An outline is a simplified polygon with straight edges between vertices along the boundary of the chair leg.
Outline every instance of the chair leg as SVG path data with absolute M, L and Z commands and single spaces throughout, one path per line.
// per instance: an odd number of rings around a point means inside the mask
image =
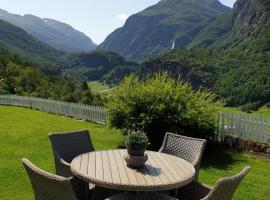
M 169 195 L 175 198 L 177 198 L 178 194 L 178 189 L 174 189 L 174 190 L 169 191 Z

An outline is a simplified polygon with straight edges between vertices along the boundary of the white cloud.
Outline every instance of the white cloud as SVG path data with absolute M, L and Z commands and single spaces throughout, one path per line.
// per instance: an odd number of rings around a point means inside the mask
M 117 19 L 121 21 L 126 21 L 128 18 L 130 16 L 124 13 L 119 14 L 117 15 Z

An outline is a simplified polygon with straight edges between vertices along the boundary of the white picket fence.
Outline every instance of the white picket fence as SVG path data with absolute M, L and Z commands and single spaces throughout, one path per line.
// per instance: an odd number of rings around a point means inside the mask
M 229 113 L 225 113 L 221 112 L 219 115 L 219 119 L 218 121 L 219 125 L 218 138 L 219 141 L 223 141 L 224 137 L 227 135 L 231 135 L 246 139 L 257 141 L 263 143 L 270 143 L 270 123 L 267 119 L 260 116 L 251 115 L 251 114 Z
M 53 100 L 44 99 L 32 97 L 15 96 L 5 95 L 0 95 L 0 105 L 5 105 L 18 106 L 25 107 L 56 114 L 73 117 L 79 119 L 87 120 L 96 122 L 97 123 L 105 124 L 106 122 L 106 112 L 104 107 L 102 107 L 72 103 L 65 102 Z

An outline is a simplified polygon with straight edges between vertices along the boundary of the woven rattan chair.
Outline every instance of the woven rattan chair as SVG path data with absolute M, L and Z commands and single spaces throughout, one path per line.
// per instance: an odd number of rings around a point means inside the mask
M 52 174 L 47 172 L 40 169 L 34 165 L 28 160 L 24 158 L 25 159 L 22 159 L 23 164 L 27 172 L 33 188 L 34 194 L 36 200 L 77 200 L 82 199 L 84 198 L 85 184 L 77 179 L 71 177 L 67 178 Z
M 202 139 L 193 138 L 180 135 L 178 135 L 170 133 L 166 133 L 165 137 L 164 138 L 162 146 L 159 151 L 163 153 L 165 153 L 176 156 L 185 160 L 192 164 L 195 168 L 196 172 L 194 179 L 195 180 L 199 179 L 198 178 L 200 165 L 202 157 L 206 144 L 206 140 Z
M 140 196 L 141 195 L 136 195 L 136 193 L 128 192 L 124 193 L 123 193 L 116 195 L 110 197 L 105 199 L 106 200 L 138 200 L 138 199 L 143 200 L 151 199 L 160 200 L 179 200 L 175 198 L 163 193 L 153 193 L 153 192 L 146 195 L 147 194 L 143 194 Z
M 188 185 L 178 189 L 178 196 L 180 200 L 231 200 L 233 196 L 234 193 L 244 177 L 245 177 L 250 170 L 250 167 L 245 167 L 240 173 L 234 176 L 226 178 L 221 179 L 218 181 L 216 183 L 213 187 L 208 186 L 198 183 L 194 182 Z
M 58 134 L 50 134 L 49 136 L 51 143 L 54 155 L 55 166 L 56 174 L 61 176 L 68 177 L 72 176 L 72 174 L 70 170 L 70 164 L 73 159 L 79 155 L 88 152 L 94 151 L 94 150 L 88 130 L 83 130 L 85 131 L 73 132 Z

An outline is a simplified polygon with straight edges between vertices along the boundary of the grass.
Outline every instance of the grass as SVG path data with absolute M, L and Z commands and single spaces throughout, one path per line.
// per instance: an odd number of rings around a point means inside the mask
M 111 130 L 104 126 L 77 120 L 70 118 L 58 116 L 41 112 L 23 108 L 0 106 L 0 139 L 1 143 L 0 150 L 0 192 L 1 200 L 8 199 L 21 199 L 26 200 L 33 199 L 32 191 L 27 177 L 21 163 L 21 158 L 26 157 L 42 168 L 50 172 L 54 172 L 53 156 L 48 138 L 48 133 L 88 129 L 90 132 L 94 145 L 96 149 L 108 149 L 117 148 L 122 139 L 122 134 L 116 130 Z
M 261 107 L 259 110 L 252 113 L 250 114 L 253 115 L 260 116 L 264 117 L 269 120 L 270 120 L 270 109 L 266 107 Z M 222 110 L 224 112 L 234 112 L 248 114 L 246 113 L 242 111 L 241 111 L 239 107 L 223 107 Z
M 109 89 L 110 87 L 109 85 L 96 81 L 91 81 L 93 82 L 89 82 L 88 85 L 91 89 L 92 91 L 97 92 Z
M 239 172 L 246 166 L 251 166 L 251 170 L 249 174 L 245 178 L 236 192 L 234 196 L 233 200 L 269 200 L 270 194 L 270 160 L 259 158 L 257 156 L 246 154 L 233 153 L 226 151 L 221 148 L 213 147 L 209 148 L 209 146 L 204 155 L 204 158 L 201 167 L 199 180 L 204 183 L 209 185 L 213 185 L 220 177 L 225 177 L 237 174 Z
M 86 129 L 90 130 L 91 135 L 94 144 L 97 149 L 108 149 L 117 148 L 122 140 L 122 134 L 117 130 L 112 130 L 104 126 L 91 123 L 45 113 L 28 109 L 3 106 L 0 106 L 0 139 L 1 143 L 0 150 L 0 188 L 1 200 L 18 199 L 26 200 L 33 199 L 33 195 L 29 181 L 23 168 L 21 162 L 21 157 L 26 157 L 45 170 L 52 172 L 54 171 L 53 157 L 49 141 L 47 136 L 49 132 L 56 132 L 78 130 Z M 235 195 L 234 200 L 269 200 L 270 194 L 270 161 L 258 158 L 254 156 L 227 152 L 220 148 L 207 146 L 208 148 L 204 156 L 200 173 L 200 180 L 204 183 L 212 185 L 221 177 L 233 175 L 240 171 L 244 166 L 248 165 L 252 167 L 250 174 L 246 177 Z

